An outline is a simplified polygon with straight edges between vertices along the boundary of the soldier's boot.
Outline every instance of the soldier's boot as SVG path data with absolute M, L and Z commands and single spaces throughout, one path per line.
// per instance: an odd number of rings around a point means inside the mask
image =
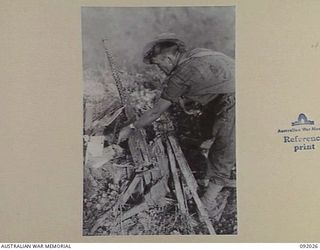
M 210 181 L 206 191 L 201 199 L 202 202 L 207 211 L 210 218 L 214 218 L 220 211 L 220 206 L 218 199 L 217 199 L 220 192 L 223 188 L 223 186 L 215 184 L 216 183 L 211 182 Z

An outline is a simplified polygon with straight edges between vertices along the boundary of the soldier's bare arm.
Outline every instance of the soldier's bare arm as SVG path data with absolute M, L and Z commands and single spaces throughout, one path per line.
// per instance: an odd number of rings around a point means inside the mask
M 142 128 L 150 124 L 154 121 L 159 118 L 161 114 L 167 110 L 171 105 L 172 103 L 169 101 L 162 98 L 160 98 L 153 108 L 147 111 L 135 122 L 134 121 L 134 126 L 137 128 Z
M 133 123 L 133 127 L 138 128 L 142 128 L 150 124 L 154 121 L 159 118 L 161 114 L 167 110 L 171 105 L 172 103 L 169 101 L 162 98 L 160 98 L 153 108 L 145 112 L 137 121 Z M 125 127 L 120 131 L 118 139 L 118 143 L 127 139 L 129 139 L 128 138 L 132 131 L 132 124 L 126 127 Z

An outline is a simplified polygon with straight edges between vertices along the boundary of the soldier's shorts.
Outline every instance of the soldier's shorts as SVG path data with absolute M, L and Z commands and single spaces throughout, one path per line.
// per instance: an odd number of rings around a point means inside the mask
M 226 108 L 221 109 L 222 111 L 215 116 L 214 122 L 212 127 L 212 131 L 213 143 L 209 150 L 208 157 L 208 165 L 207 172 L 206 176 L 212 181 L 217 184 L 223 186 L 230 186 L 230 179 L 231 171 L 235 166 L 236 159 L 235 158 L 235 99 L 234 94 L 229 94 L 231 95 L 227 95 L 223 98 L 224 106 Z

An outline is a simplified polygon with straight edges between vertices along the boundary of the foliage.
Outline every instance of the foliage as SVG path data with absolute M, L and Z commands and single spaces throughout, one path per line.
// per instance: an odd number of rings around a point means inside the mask
M 177 34 L 186 44 L 188 48 L 199 47 L 210 48 L 224 53 L 232 57 L 235 55 L 235 9 L 231 5 L 230 7 L 189 7 L 125 8 L 82 8 L 82 30 L 83 52 L 83 61 L 84 69 L 101 67 L 106 68 L 104 59 L 102 39 L 108 38 L 114 55 L 118 64 L 126 71 L 142 73 L 149 67 L 142 63 L 142 53 L 144 45 L 160 33 L 167 32 L 172 32 Z

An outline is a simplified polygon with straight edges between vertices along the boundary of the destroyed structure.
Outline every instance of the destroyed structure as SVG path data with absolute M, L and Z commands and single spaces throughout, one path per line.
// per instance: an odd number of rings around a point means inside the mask
M 210 140 L 202 143 L 203 153 L 202 158 L 193 157 L 192 150 L 188 144 L 180 145 L 177 139 L 177 132 L 187 129 L 185 124 L 192 124 L 192 118 L 181 115 L 180 121 L 185 119 L 181 126 L 167 113 L 154 123 L 152 127 L 147 131 L 143 129 L 136 130 L 126 143 L 116 145 L 117 135 L 121 127 L 133 120 L 139 115 L 140 106 L 134 103 L 134 93 L 124 86 L 128 86 L 122 79 L 126 73 L 118 71 L 107 41 L 103 40 L 107 61 L 120 97 L 113 100 L 105 100 L 99 103 L 84 101 L 84 194 L 83 235 L 126 235 L 143 234 L 147 235 L 162 234 L 235 234 L 237 230 L 235 189 L 231 187 L 224 190 L 218 198 L 220 203 L 216 217 L 211 221 L 199 197 L 199 192 L 205 188 L 205 180 L 201 179 L 201 172 L 206 164 L 205 159 L 206 150 L 210 145 Z M 152 99 L 157 97 L 156 91 L 148 91 L 140 88 L 135 93 L 140 93 L 139 98 L 146 101 L 142 106 L 152 105 Z M 191 136 L 189 136 L 189 145 L 193 144 Z M 194 169 L 192 165 L 197 165 Z

